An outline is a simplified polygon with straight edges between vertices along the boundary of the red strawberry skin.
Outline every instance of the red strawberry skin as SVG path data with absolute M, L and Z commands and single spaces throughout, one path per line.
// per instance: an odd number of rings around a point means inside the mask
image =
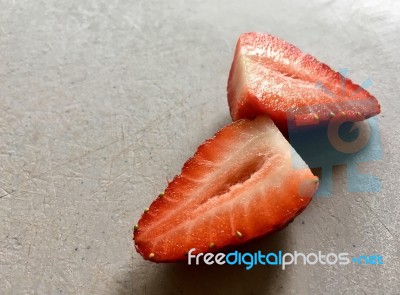
M 231 116 L 234 121 L 243 118 L 253 118 L 261 114 L 268 114 L 278 127 L 285 129 L 287 125 L 288 116 L 300 113 L 304 120 L 312 119 L 319 123 L 327 122 L 333 117 L 339 114 L 350 121 L 360 121 L 380 113 L 380 106 L 376 98 L 359 86 L 310 55 L 303 52 L 296 47 L 276 37 L 267 34 L 250 32 L 242 34 L 238 40 L 234 57 L 228 80 L 228 100 Z
M 200 145 L 194 156 L 185 163 L 180 174 L 171 181 L 162 196 L 157 198 L 141 217 L 134 231 L 135 249 L 146 259 L 156 262 L 168 262 L 186 259 L 185 255 L 192 247 L 197 250 L 193 253 L 206 252 L 214 252 L 225 247 L 243 243 L 254 238 L 267 234 L 282 228 L 296 216 L 306 208 L 318 186 L 318 180 L 291 147 L 269 117 L 261 116 L 253 120 L 241 119 L 223 128 L 213 137 Z M 292 161 L 303 164 L 302 168 L 294 168 Z

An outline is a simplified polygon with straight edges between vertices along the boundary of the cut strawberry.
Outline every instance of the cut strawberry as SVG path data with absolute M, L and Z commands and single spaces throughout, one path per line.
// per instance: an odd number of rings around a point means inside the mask
M 380 113 L 380 106 L 376 98 L 359 86 L 308 54 L 304 53 L 294 46 L 276 37 L 267 34 L 257 33 L 245 33 L 240 36 L 238 42 L 228 81 L 228 99 L 232 119 L 251 118 L 261 114 L 268 114 L 280 129 L 286 130 L 288 120 L 300 115 L 302 121 L 313 120 L 317 123 L 329 121 L 333 117 L 340 114 L 342 118 L 351 121 L 359 121 Z
M 307 206 L 318 185 L 318 180 L 289 144 L 269 118 L 261 116 L 253 120 L 242 119 L 226 126 L 213 137 L 200 145 L 195 155 L 185 163 L 180 174 L 170 182 L 164 194 L 160 195 L 143 214 L 134 231 L 135 248 L 144 258 L 157 262 L 163 262 L 183 260 L 190 249 L 195 248 L 194 253 L 216 251 L 224 247 L 238 244 L 280 229 L 286 225 Z

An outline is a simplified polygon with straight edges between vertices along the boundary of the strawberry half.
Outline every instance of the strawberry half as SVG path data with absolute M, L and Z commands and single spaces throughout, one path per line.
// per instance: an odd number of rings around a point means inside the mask
M 261 114 L 268 114 L 279 128 L 285 132 L 288 120 L 295 118 L 316 123 L 328 122 L 332 117 L 340 114 L 342 119 L 348 119 L 348 121 L 359 121 L 380 113 L 380 106 L 376 98 L 359 86 L 310 55 L 303 52 L 291 44 L 271 35 L 259 33 L 244 33 L 239 37 L 228 81 L 228 101 L 232 119 L 251 118 Z
M 238 244 L 283 228 L 308 205 L 318 186 L 318 179 L 309 169 L 279 131 L 269 117 L 262 116 L 252 120 L 243 119 L 226 126 L 199 147 L 196 153 L 184 165 L 180 175 L 176 176 L 161 195 L 146 209 L 138 223 L 134 228 L 134 237 L 136 249 L 144 258 L 157 262 L 165 262 L 183 260 L 190 249 L 195 248 L 195 253 L 215 251 L 225 247 Z

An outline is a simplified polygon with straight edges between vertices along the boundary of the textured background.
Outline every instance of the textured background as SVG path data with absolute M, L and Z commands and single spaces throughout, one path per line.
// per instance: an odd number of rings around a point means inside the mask
M 399 167 L 399 98 L 400 6 L 398 1 L 235 1 L 156 1 L 88 0 L 54 1 L 0 0 L 0 294 L 318 294 L 322 293 L 377 294 L 399 294 Z M 379 117 L 383 155 L 382 160 L 362 166 L 382 180 L 382 193 L 346 193 L 345 167 L 335 168 L 333 197 L 316 198 L 305 212 L 280 233 L 245 246 L 241 250 L 262 250 L 346 252 L 357 254 L 379 253 L 384 256 L 384 266 L 294 266 L 285 271 L 275 267 L 257 267 L 247 272 L 241 267 L 189 267 L 184 264 L 156 265 L 145 261 L 132 249 L 131 228 L 154 197 L 165 188 L 166 177 L 171 179 L 200 143 L 229 121 L 225 87 L 236 39 L 243 31 L 264 31 L 280 36 L 336 68 L 347 67 L 353 80 L 359 83 L 370 76 L 374 85 L 369 89 L 380 100 L 383 112 Z

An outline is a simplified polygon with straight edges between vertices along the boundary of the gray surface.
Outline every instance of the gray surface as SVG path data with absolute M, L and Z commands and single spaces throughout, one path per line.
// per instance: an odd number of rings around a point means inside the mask
M 180 1 L 6 1 L 0 0 L 0 294 L 333 294 L 399 294 L 399 289 L 399 146 L 399 96 L 400 7 L 397 1 L 309 1 L 298 4 L 291 1 Z M 364 166 L 382 179 L 382 193 L 346 193 L 344 167 L 335 170 L 333 198 L 315 199 L 306 211 L 282 232 L 240 249 L 299 251 L 346 251 L 357 254 L 376 252 L 384 255 L 385 266 L 335 266 L 299 266 L 283 271 L 275 267 L 259 267 L 251 271 L 229 267 L 189 267 L 183 264 L 158 265 L 146 262 L 132 250 L 131 227 L 138 219 L 142 211 L 165 186 L 165 177 L 172 178 L 200 143 L 229 121 L 225 87 L 236 38 L 243 31 L 264 31 L 277 35 L 295 44 L 336 68 L 348 67 L 352 78 L 359 83 L 370 76 L 374 83 L 370 91 L 379 98 L 383 111 L 380 117 L 383 159 Z

